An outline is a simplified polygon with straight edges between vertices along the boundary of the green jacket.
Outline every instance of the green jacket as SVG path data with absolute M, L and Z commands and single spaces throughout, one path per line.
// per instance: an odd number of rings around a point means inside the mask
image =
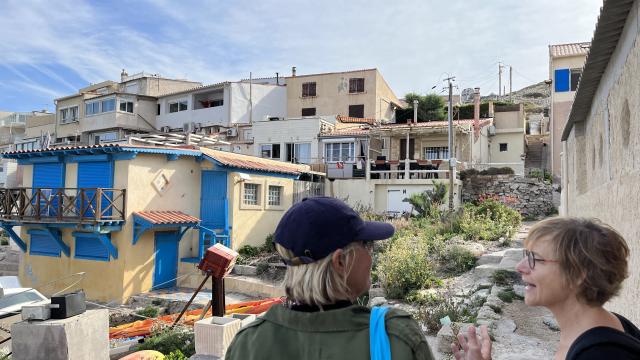
M 244 328 L 237 334 L 227 350 L 226 360 L 276 359 L 280 360 L 301 359 L 309 360 L 327 359 L 370 360 L 369 343 L 369 330 L 370 308 L 354 305 L 334 310 L 314 312 L 293 311 L 282 305 L 276 305 L 254 322 Z M 425 338 L 418 325 L 407 312 L 392 308 L 385 315 L 385 324 L 390 342 L 392 359 L 432 360 L 433 356 Z

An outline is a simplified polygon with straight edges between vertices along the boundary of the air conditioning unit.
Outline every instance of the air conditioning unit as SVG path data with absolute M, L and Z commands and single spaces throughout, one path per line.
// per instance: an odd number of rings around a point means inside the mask
M 226 136 L 231 137 L 236 137 L 237 135 L 237 129 L 235 128 L 230 128 L 226 130 Z
M 495 136 L 496 134 L 496 127 L 494 125 L 490 125 L 488 128 L 488 135 L 491 136 Z
M 165 126 L 161 127 L 161 132 L 165 133 L 169 133 L 171 130 L 172 129 L 168 126 Z
M 194 123 L 194 130 L 195 132 L 199 132 L 202 128 L 202 123 Z

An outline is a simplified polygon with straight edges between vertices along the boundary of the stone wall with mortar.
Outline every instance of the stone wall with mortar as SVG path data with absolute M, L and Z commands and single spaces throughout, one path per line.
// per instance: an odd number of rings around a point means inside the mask
M 463 183 L 462 200 L 466 202 L 476 201 L 481 195 L 496 195 L 500 200 L 518 211 L 525 218 L 538 218 L 543 217 L 555 211 L 553 203 L 553 190 L 552 185 L 547 183 L 540 179 L 523 177 L 515 175 L 477 175 L 466 178 Z

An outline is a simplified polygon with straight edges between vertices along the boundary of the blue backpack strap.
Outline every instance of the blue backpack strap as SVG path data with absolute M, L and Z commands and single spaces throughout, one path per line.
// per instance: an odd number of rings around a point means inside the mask
M 390 342 L 385 327 L 385 315 L 389 309 L 388 307 L 373 307 L 371 311 L 370 324 L 370 354 L 372 360 L 391 360 Z

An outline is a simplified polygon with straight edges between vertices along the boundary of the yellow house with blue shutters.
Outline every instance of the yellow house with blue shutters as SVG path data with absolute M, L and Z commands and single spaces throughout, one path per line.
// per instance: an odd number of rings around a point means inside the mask
M 50 294 L 69 285 L 69 279 L 49 289 L 40 286 L 75 273 L 85 272 L 81 285 L 91 300 L 124 302 L 132 295 L 159 288 L 192 285 L 195 266 L 208 246 L 218 241 L 236 249 L 246 244 L 260 245 L 274 230 L 283 213 L 293 204 L 295 181 L 321 181 L 321 174 L 313 173 L 308 166 L 288 163 L 197 147 L 169 147 L 120 144 L 103 144 L 5 153 L 2 157 L 17 160 L 23 174 L 22 188 L 0 189 L 0 225 L 25 253 L 18 273 L 22 283 Z

